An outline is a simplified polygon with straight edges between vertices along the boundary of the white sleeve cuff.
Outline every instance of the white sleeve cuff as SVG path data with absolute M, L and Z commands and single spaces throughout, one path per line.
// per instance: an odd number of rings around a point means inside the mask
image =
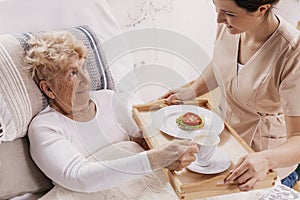
M 145 172 L 149 173 L 152 172 L 153 172 L 153 171 L 150 164 L 147 154 L 147 153 L 148 152 L 144 151 L 140 153 L 139 153 L 141 161 L 143 165 Z

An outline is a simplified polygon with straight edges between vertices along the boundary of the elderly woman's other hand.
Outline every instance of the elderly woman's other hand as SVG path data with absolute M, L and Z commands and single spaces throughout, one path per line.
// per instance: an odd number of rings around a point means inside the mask
M 174 140 L 159 148 L 150 150 L 147 153 L 152 170 L 155 170 L 160 169 L 166 167 L 171 170 L 180 170 L 187 166 L 196 159 L 195 155 L 199 150 L 197 146 L 190 141 L 186 140 Z

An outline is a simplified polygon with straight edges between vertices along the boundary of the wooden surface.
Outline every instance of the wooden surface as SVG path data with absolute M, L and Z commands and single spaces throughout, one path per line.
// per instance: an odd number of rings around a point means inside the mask
M 217 147 L 228 155 L 231 161 L 231 165 L 229 169 L 219 174 L 209 175 L 201 174 L 192 172 L 187 169 L 185 169 L 179 172 L 170 171 L 167 173 L 171 184 L 180 199 L 193 199 L 201 197 L 216 196 L 218 195 L 234 193 L 239 191 L 236 185 L 228 185 L 220 184 L 233 166 L 241 156 L 253 151 L 235 131 L 225 122 L 225 128 L 220 136 L 221 141 Z M 153 102 L 153 107 L 151 104 L 139 105 L 133 107 L 133 116 L 139 126 L 143 132 L 145 138 L 150 148 L 156 148 L 166 143 L 174 138 L 160 131 L 152 122 L 152 115 L 159 109 L 169 105 L 164 102 Z M 273 186 L 277 177 L 277 175 L 273 172 L 269 172 L 265 180 L 259 182 L 256 188 L 265 188 Z M 207 100 L 199 100 L 195 102 L 188 101 L 188 105 L 192 103 L 195 105 L 201 106 L 208 109 L 212 109 Z M 184 104 L 187 104 L 185 101 Z

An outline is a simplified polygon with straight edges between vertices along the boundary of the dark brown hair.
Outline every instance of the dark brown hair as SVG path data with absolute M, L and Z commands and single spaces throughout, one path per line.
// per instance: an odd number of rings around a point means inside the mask
M 278 0 L 234 0 L 235 3 L 240 7 L 245 9 L 249 12 L 253 12 L 257 11 L 259 7 L 266 4 L 270 4 L 272 9 L 273 5 L 277 4 L 280 1 Z

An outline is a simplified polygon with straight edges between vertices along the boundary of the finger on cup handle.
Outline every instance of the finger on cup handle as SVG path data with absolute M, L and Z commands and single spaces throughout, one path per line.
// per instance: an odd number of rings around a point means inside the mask
M 192 144 L 189 149 L 189 152 L 193 154 L 195 154 L 199 153 L 199 149 L 197 145 L 196 144 Z
M 195 154 L 199 153 L 200 149 L 199 149 L 197 144 L 195 143 L 191 143 L 191 145 L 189 147 L 189 151 L 187 152 L 194 154 Z
M 196 144 L 191 144 L 191 143 L 186 145 L 184 144 L 180 147 L 185 149 L 183 149 L 183 154 L 187 154 L 188 155 L 193 154 L 197 154 L 199 151 L 199 149 Z

